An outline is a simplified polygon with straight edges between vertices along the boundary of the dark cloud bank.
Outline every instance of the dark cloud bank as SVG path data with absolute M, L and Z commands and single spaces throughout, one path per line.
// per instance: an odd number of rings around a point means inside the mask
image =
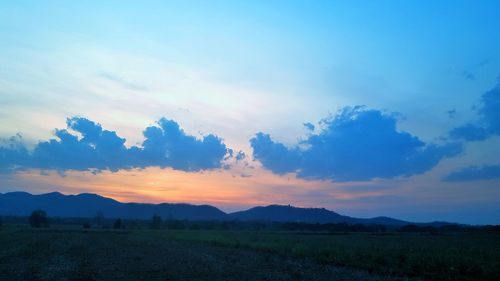
M 196 171 L 220 168 L 225 157 L 230 151 L 219 137 L 211 134 L 200 139 L 186 134 L 175 121 L 163 118 L 159 120 L 155 126 L 147 127 L 143 133 L 145 139 L 141 147 L 133 146 L 129 148 L 125 146 L 125 139 L 120 137 L 113 131 L 104 130 L 101 125 L 85 118 L 75 117 L 67 119 L 67 129 L 54 131 L 56 138 L 48 141 L 39 142 L 31 152 L 22 144 L 20 136 L 16 136 L 4 141 L 4 145 L 0 149 L 0 171 L 7 172 L 28 169 L 54 170 L 61 171 L 69 170 L 90 171 L 97 172 L 103 170 L 117 171 L 121 169 L 142 168 L 154 166 L 163 168 L 170 167 L 177 170 L 188 171 Z
M 340 181 L 356 181 L 369 180 L 375 178 L 392 178 L 400 176 L 409 176 L 423 173 L 431 169 L 443 158 L 454 156 L 463 151 L 460 143 L 451 143 L 440 145 L 425 143 L 417 137 L 405 132 L 401 132 L 396 129 L 396 116 L 376 110 L 369 110 L 362 107 L 355 107 L 342 109 L 335 117 L 323 121 L 323 129 L 317 134 L 310 135 L 294 147 L 288 147 L 271 139 L 270 134 L 258 133 L 251 141 L 254 158 L 260 161 L 264 167 L 277 174 L 296 172 L 299 178 L 310 179 L 318 179 Z

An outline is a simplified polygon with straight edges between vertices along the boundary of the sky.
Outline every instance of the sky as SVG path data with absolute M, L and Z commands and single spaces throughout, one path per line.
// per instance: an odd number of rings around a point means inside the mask
M 126 202 L 182 202 L 213 205 L 227 212 L 246 209 L 257 205 L 286 204 L 302 207 L 323 207 L 342 214 L 359 217 L 388 216 L 416 222 L 447 221 L 475 224 L 500 224 L 500 2 L 496 1 L 78 1 L 19 1 L 0 1 L 0 192 L 27 191 L 36 194 L 57 191 L 67 194 L 96 193 Z

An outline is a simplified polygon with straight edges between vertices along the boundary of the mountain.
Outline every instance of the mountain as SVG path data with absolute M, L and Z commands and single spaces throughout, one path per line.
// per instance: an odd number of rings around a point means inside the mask
M 263 207 L 255 207 L 245 211 L 236 212 L 228 215 L 230 218 L 236 220 L 270 221 L 281 222 L 295 222 L 318 223 L 337 223 L 360 224 L 379 224 L 395 226 L 400 226 L 409 224 L 409 222 L 399 220 L 386 217 L 379 217 L 367 219 L 354 218 L 352 217 L 341 215 L 335 212 L 322 208 L 300 208 L 291 206 L 275 205 L 271 205 Z
M 345 222 L 345 220 L 350 218 L 322 208 L 299 208 L 291 206 L 275 205 L 264 206 L 266 207 L 259 206 L 243 211 L 236 212 L 229 215 L 230 218 L 237 220 L 273 221 L 278 222 L 314 222 L 316 223 Z
M 94 217 L 100 211 L 105 217 L 112 218 L 149 219 L 155 214 L 168 218 L 194 220 L 209 220 L 224 219 L 227 215 L 220 210 L 212 206 L 206 205 L 172 204 L 163 203 L 159 204 L 123 203 L 95 194 L 64 195 L 57 192 L 37 195 L 33 195 L 25 192 L 12 192 L 10 193 L 0 194 L 0 214 L 4 215 L 27 216 L 35 209 L 44 209 L 50 216 L 59 217 Z
M 364 219 L 345 216 L 323 208 L 301 208 L 290 206 L 277 205 L 261 206 L 242 211 L 227 214 L 215 207 L 208 205 L 174 204 L 170 203 L 153 204 L 139 203 L 124 203 L 95 194 L 86 193 L 75 195 L 65 195 L 57 192 L 35 195 L 25 192 L 12 192 L 4 194 L 0 193 L 0 215 L 27 216 L 34 210 L 43 209 L 52 217 L 95 217 L 99 211 L 107 218 L 150 219 L 155 213 L 164 218 L 194 220 L 228 220 L 251 221 L 286 222 L 321 223 L 375 224 L 379 224 L 391 226 L 402 226 L 412 223 L 387 217 L 379 217 Z M 448 224 L 443 221 L 418 225 L 441 225 Z

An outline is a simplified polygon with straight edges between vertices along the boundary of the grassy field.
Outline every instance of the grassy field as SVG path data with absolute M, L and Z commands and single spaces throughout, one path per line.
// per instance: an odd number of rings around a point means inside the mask
M 32 229 L 10 227 L 0 231 L 0 280 L 393 280 L 404 279 L 427 280 L 500 280 L 500 235 L 463 233 L 455 235 L 403 234 L 398 233 L 376 234 L 319 234 L 279 232 L 221 231 L 195 230 L 86 230 L 67 228 Z
M 212 232 L 174 231 L 154 234 L 170 239 L 188 241 L 210 242 L 214 245 L 221 245 L 236 248 L 253 249 L 277 254 L 311 258 L 322 264 L 331 264 L 360 269 L 384 275 L 416 277 L 423 279 L 438 280 L 500 280 L 500 234 L 474 234 L 468 233 L 441 235 L 406 233 L 395 233 L 377 234 L 357 233 L 325 235 L 303 233 L 229 232 Z

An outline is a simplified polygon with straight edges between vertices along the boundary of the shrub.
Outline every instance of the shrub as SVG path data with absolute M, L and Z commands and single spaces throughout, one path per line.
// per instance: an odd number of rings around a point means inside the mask
M 32 212 L 29 218 L 29 222 L 31 226 L 32 227 L 37 228 L 44 227 L 48 227 L 49 225 L 47 214 L 44 210 L 36 210 Z
M 118 220 L 117 218 L 113 224 L 113 229 L 122 229 L 123 227 L 123 223 L 121 219 L 119 217 Z

